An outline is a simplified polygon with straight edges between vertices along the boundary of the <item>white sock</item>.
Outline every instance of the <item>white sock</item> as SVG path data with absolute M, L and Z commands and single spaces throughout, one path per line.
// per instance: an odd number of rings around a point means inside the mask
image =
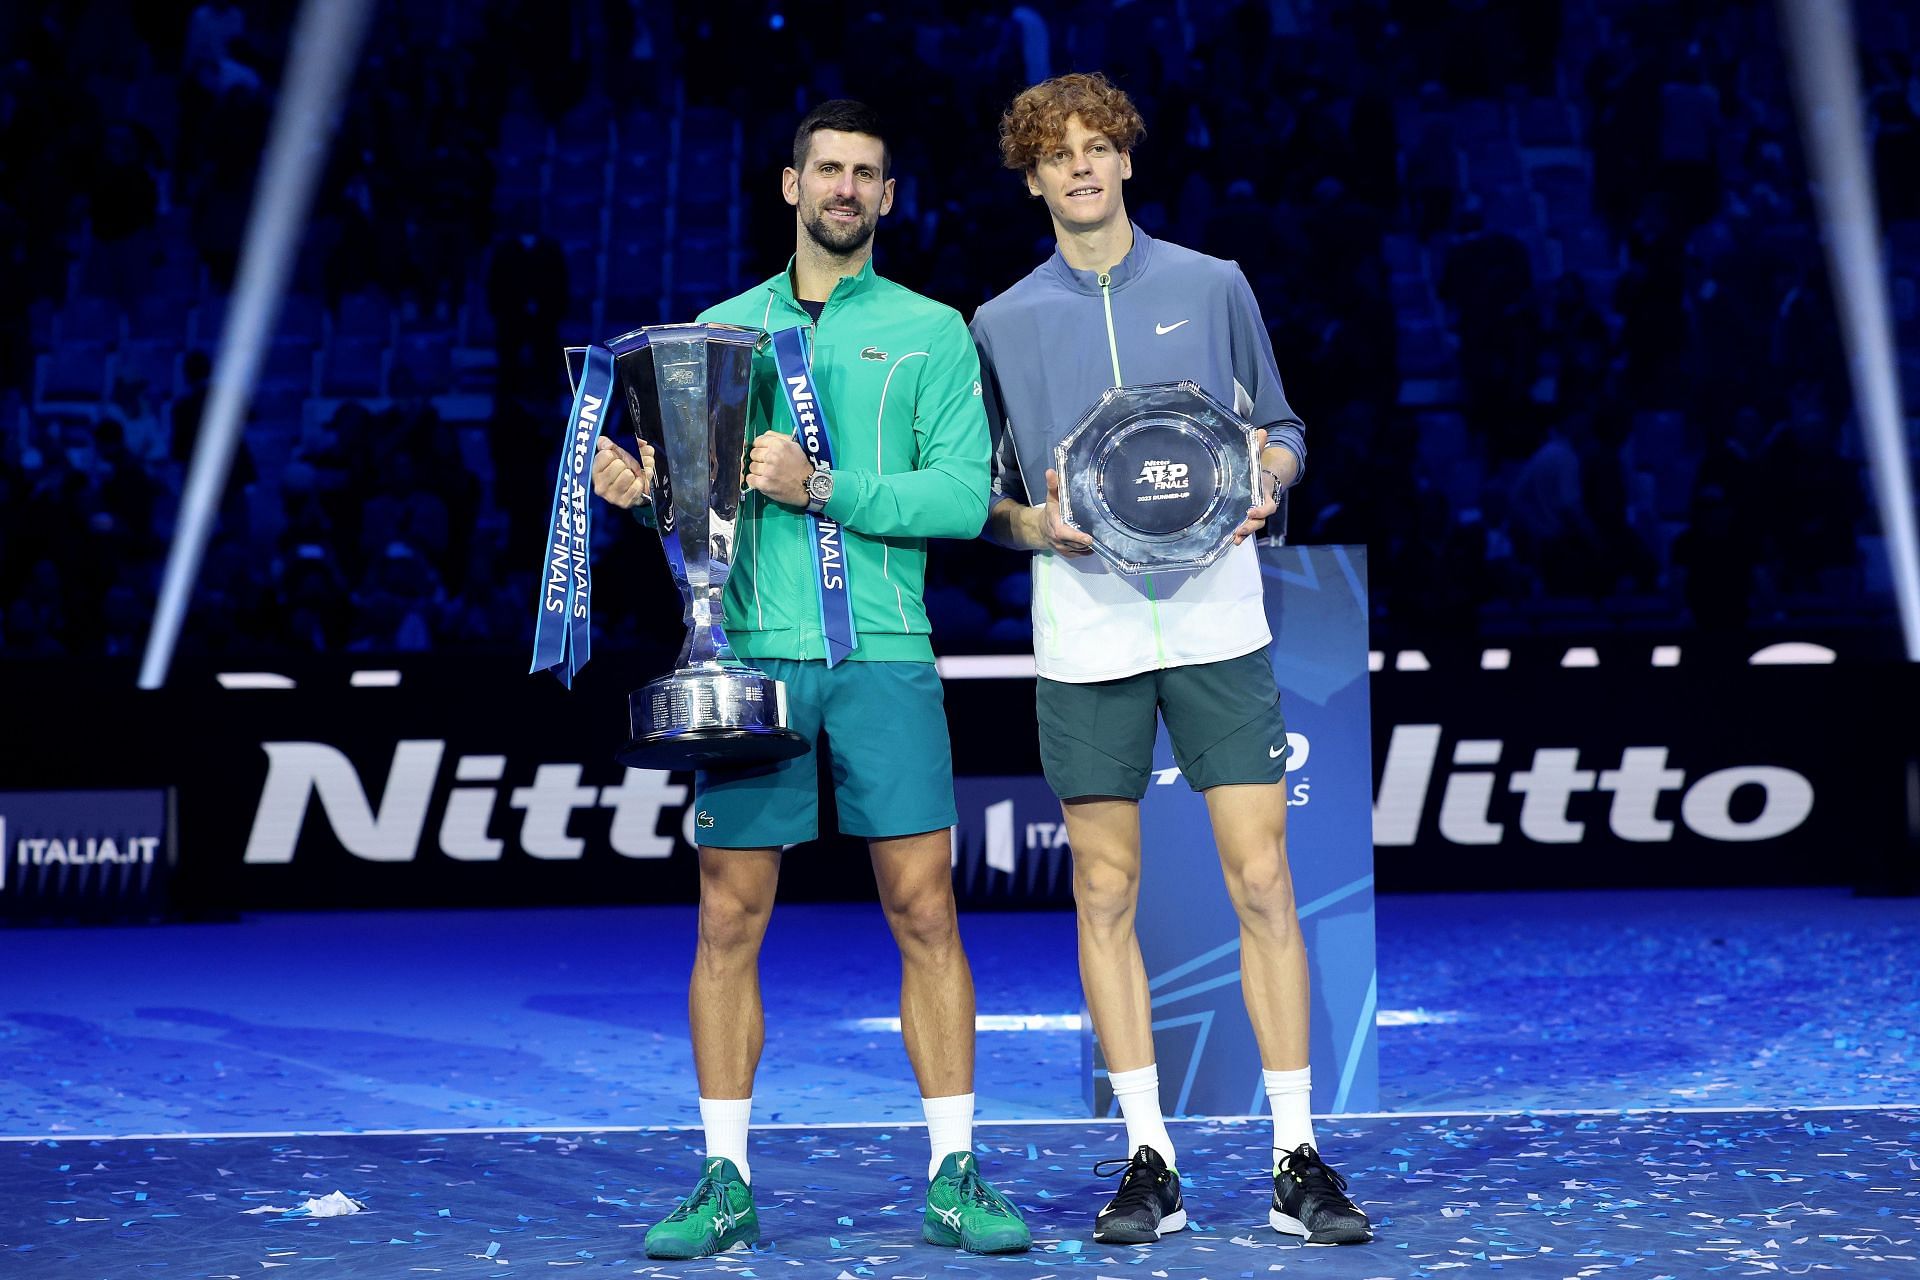
M 1144 1067 L 1130 1071 L 1109 1073 L 1109 1083 L 1121 1109 L 1127 1127 L 1127 1150 L 1130 1154 L 1142 1146 L 1150 1146 L 1162 1156 L 1169 1168 L 1175 1168 L 1176 1154 L 1162 1114 L 1156 1063 Z
M 741 1178 L 750 1184 L 751 1176 L 747 1153 L 747 1143 L 752 1099 L 712 1099 L 700 1097 L 699 1104 L 705 1139 L 705 1153 L 707 1157 L 722 1157 L 732 1161 L 739 1171 Z
M 1311 1066 L 1293 1070 L 1263 1070 L 1264 1085 L 1272 1108 L 1274 1124 L 1273 1161 L 1276 1170 L 1282 1159 L 1303 1144 L 1316 1146 L 1311 1117 Z
M 975 1093 L 921 1099 L 928 1124 L 931 1152 L 928 1173 L 930 1182 L 947 1155 L 957 1152 L 972 1152 L 972 1128 L 975 1106 Z

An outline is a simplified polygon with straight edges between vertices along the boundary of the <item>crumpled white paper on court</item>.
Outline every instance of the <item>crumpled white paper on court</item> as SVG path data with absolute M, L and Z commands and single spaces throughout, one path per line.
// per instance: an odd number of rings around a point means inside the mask
M 337 1190 L 323 1197 L 309 1199 L 295 1212 L 303 1212 L 312 1217 L 329 1217 L 350 1215 L 362 1212 L 365 1206 Z

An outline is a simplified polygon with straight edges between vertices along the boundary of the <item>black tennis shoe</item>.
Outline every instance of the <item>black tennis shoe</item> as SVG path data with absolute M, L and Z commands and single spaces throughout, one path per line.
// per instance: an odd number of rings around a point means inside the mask
M 1183 1230 L 1187 1224 L 1178 1172 L 1168 1168 L 1159 1153 L 1149 1146 L 1141 1145 L 1131 1157 L 1100 1161 L 1093 1167 L 1096 1177 L 1122 1176 L 1117 1194 L 1097 1213 L 1094 1241 L 1112 1244 L 1151 1244 L 1167 1233 Z
M 1372 1239 L 1371 1225 L 1365 1214 L 1346 1196 L 1347 1180 L 1327 1165 L 1312 1146 L 1304 1143 L 1284 1157 L 1274 1175 L 1274 1190 L 1269 1223 L 1276 1231 L 1301 1237 L 1309 1245 L 1366 1244 Z

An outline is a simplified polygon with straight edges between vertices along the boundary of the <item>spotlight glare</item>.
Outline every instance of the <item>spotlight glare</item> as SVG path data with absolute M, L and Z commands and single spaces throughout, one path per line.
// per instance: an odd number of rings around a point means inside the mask
M 273 329 L 371 7 L 370 0 L 306 0 L 289 45 L 288 68 L 256 186 L 229 311 L 219 343 L 209 391 L 138 679 L 140 689 L 155 689 L 164 684 Z
M 1870 167 L 1867 161 L 1850 5 L 1844 0 L 1778 0 L 1812 185 L 1848 358 L 1850 380 L 1871 465 L 1873 487 L 1888 552 L 1908 661 L 1920 661 L 1920 537 L 1916 536 L 1912 486 L 1906 454 L 1899 386 L 1893 359 L 1886 290 Z

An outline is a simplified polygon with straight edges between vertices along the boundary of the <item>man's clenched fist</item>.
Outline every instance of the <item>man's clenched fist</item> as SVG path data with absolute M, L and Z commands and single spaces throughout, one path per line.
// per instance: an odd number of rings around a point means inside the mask
M 592 485 L 595 493 L 616 507 L 628 509 L 648 500 L 654 473 L 654 457 L 652 448 L 644 441 L 638 441 L 641 457 L 637 458 L 604 435 L 598 438 L 592 470 Z
M 806 482 L 813 472 L 813 465 L 804 449 L 793 436 L 776 431 L 767 431 L 756 437 L 751 450 L 745 484 L 769 499 L 791 507 L 804 508 L 807 503 Z

